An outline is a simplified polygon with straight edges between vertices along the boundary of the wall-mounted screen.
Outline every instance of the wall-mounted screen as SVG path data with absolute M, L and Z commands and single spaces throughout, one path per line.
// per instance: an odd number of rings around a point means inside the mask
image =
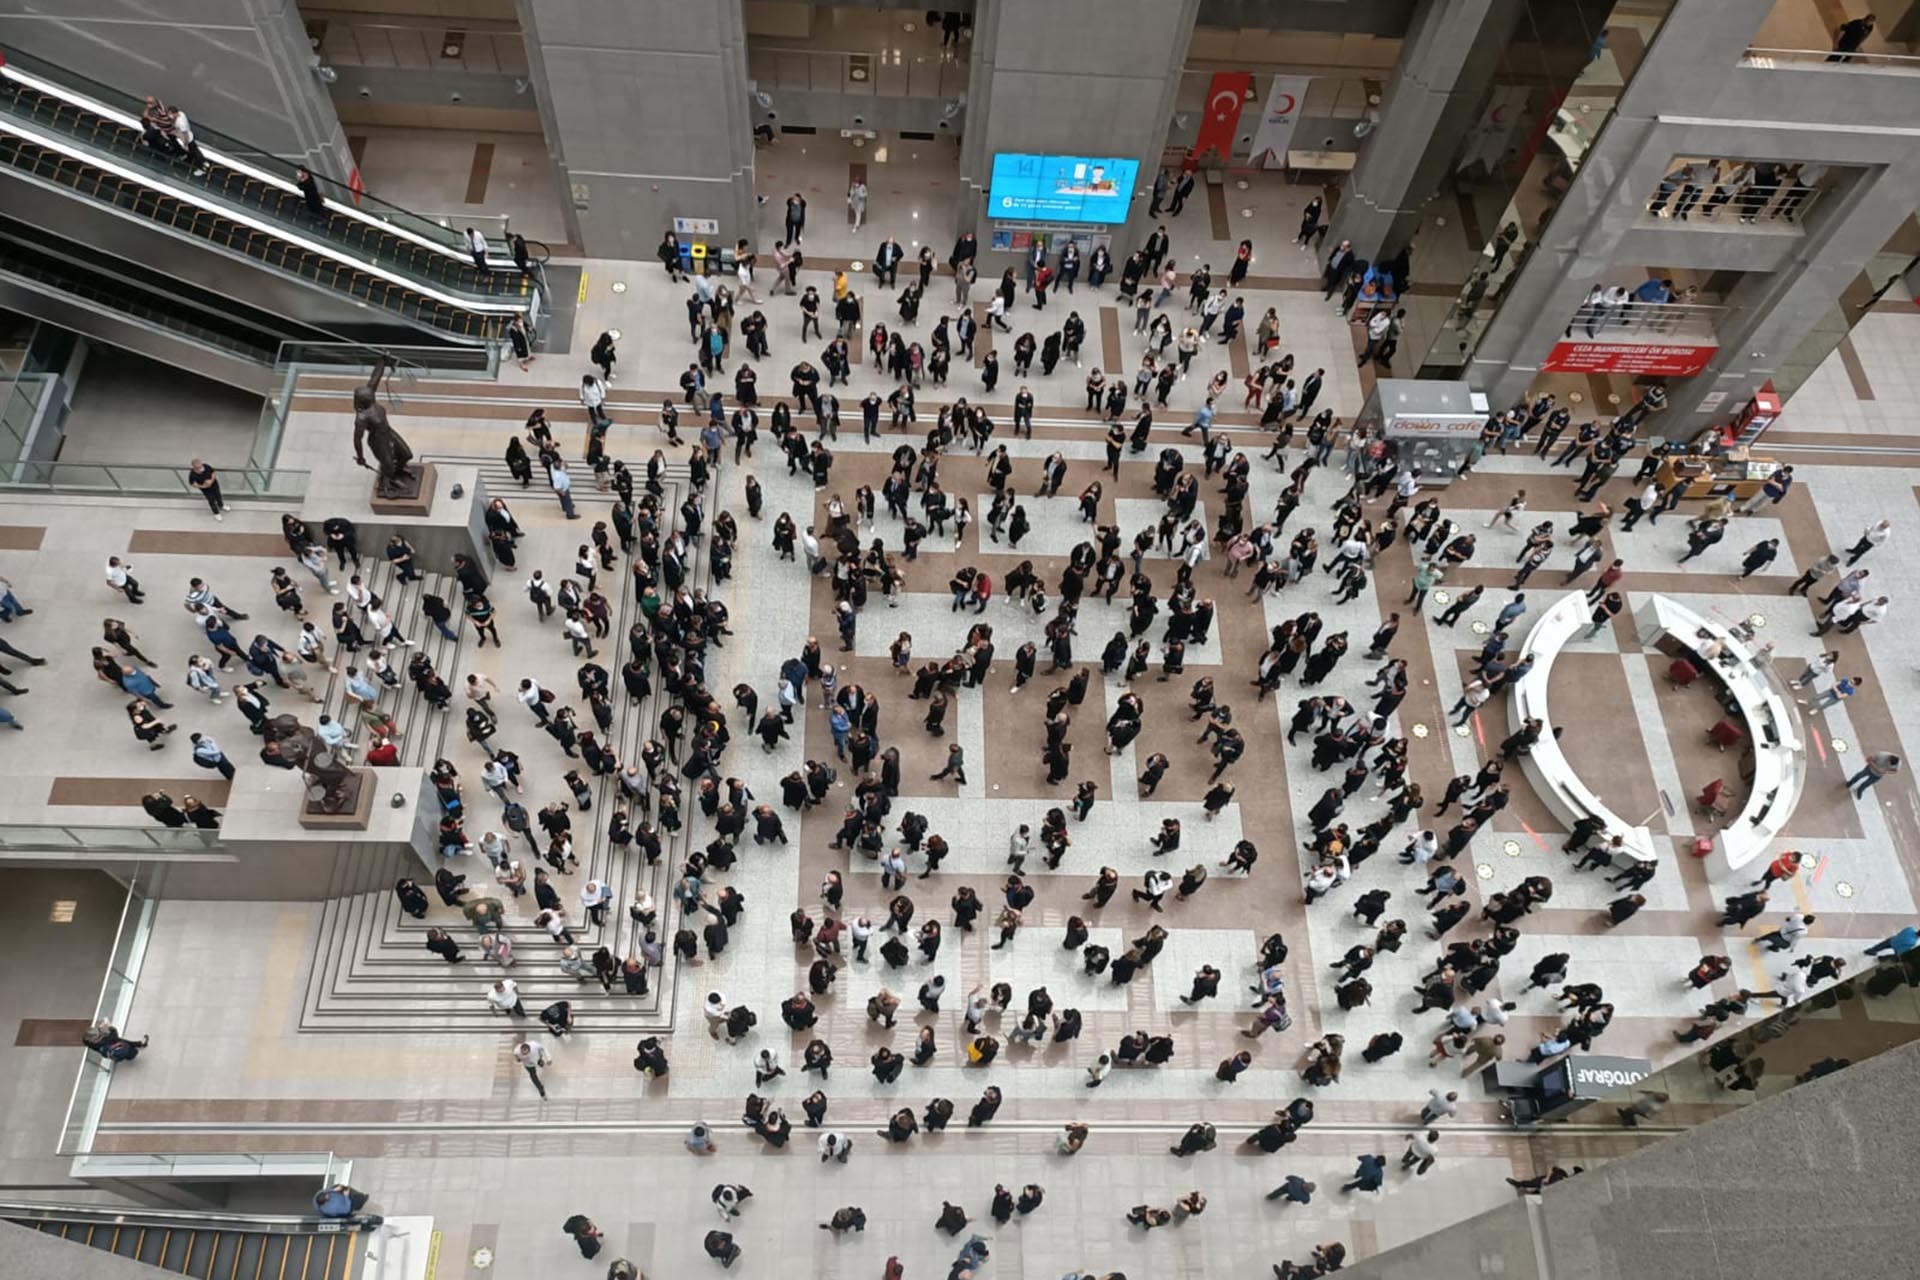
M 1131 159 L 1005 153 L 994 156 L 989 196 L 989 218 L 1006 221 L 1119 224 L 1125 222 L 1139 164 Z

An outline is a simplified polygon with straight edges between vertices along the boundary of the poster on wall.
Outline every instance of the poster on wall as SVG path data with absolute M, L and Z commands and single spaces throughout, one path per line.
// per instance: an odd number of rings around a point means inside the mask
M 1700 373 L 1716 352 L 1718 347 L 1683 344 L 1642 344 L 1560 341 L 1540 367 L 1544 372 L 1603 373 L 1667 377 L 1685 377 Z
M 1272 78 L 1263 114 L 1252 139 L 1252 156 L 1257 164 L 1271 157 L 1284 158 L 1299 119 L 1307 90 L 1312 78 L 1307 76 L 1279 75 Z
M 1251 88 L 1252 77 L 1250 72 L 1214 72 L 1210 81 L 1200 126 L 1186 167 L 1192 170 L 1214 155 L 1218 164 L 1225 164 L 1231 157 L 1238 124 L 1247 94 Z
M 993 220 L 1074 223 L 1115 224 L 1125 222 L 1138 171 L 1138 162 L 1134 159 L 1003 153 L 994 155 L 988 201 L 988 214 Z

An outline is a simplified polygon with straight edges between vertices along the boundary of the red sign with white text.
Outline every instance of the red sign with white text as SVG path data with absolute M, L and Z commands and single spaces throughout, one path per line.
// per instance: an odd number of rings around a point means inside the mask
M 1540 368 L 1546 372 L 1591 373 L 1613 373 L 1673 377 L 1690 376 L 1701 372 L 1718 349 L 1714 346 L 1560 341 Z

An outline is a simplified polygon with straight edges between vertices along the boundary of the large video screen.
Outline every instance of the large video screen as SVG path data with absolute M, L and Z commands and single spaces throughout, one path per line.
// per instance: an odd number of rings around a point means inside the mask
M 998 220 L 1073 223 L 1124 224 L 1139 168 L 1137 160 L 1008 153 L 994 156 L 989 196 L 989 217 Z

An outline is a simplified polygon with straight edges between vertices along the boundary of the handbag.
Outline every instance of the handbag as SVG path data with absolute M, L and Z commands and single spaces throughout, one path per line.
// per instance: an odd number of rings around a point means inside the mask
M 555 696 L 552 690 L 548 689 L 542 688 L 539 697 L 541 703 L 546 704 L 552 704 L 555 700 Z

